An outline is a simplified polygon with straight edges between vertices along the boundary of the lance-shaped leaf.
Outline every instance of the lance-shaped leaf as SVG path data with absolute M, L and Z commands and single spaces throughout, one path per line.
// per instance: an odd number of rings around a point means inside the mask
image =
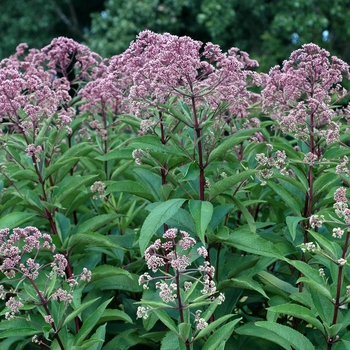
M 267 185 L 283 200 L 287 207 L 288 207 L 293 211 L 294 215 L 301 217 L 301 213 L 299 204 L 297 202 L 289 191 L 285 188 L 278 184 L 273 181 L 267 181 Z
M 253 232 L 256 232 L 256 226 L 255 221 L 253 217 L 248 210 L 242 203 L 238 198 L 232 198 L 232 199 L 234 203 L 242 214 L 243 216 L 246 220 L 250 230 Z
M 254 323 L 259 327 L 269 330 L 276 334 L 283 339 L 288 343 L 296 350 L 313 350 L 316 348 L 312 344 L 309 339 L 307 339 L 304 335 L 290 327 L 272 322 L 266 321 L 259 321 Z
M 234 186 L 248 179 L 252 176 L 258 171 L 254 169 L 249 169 L 236 174 L 232 175 L 225 178 L 217 182 L 211 186 L 210 191 L 210 198 L 212 199 L 224 192 L 230 190 L 233 192 Z
M 269 298 L 266 294 L 261 285 L 251 277 L 247 276 L 239 276 L 241 277 L 234 278 L 220 282 L 217 289 L 221 290 L 224 288 L 240 288 L 245 289 L 254 290 L 258 292 L 264 296 L 265 298 L 269 299 Z
M 222 326 L 211 335 L 206 342 L 202 348 L 202 350 L 209 350 L 218 349 L 220 345 L 224 343 L 225 344 L 226 342 L 231 336 L 234 329 L 237 324 L 242 319 L 236 319 Z
M 163 202 L 156 206 L 150 213 L 145 220 L 141 229 L 139 242 L 141 253 L 143 254 L 149 243 L 152 237 L 162 225 L 174 215 L 185 201 L 185 199 L 172 199 L 165 202 Z
M 285 339 L 281 337 L 277 334 L 276 333 L 269 330 L 270 329 L 265 329 L 261 327 L 259 327 L 252 323 L 248 323 L 234 330 L 236 334 L 241 335 L 249 337 L 256 337 L 268 340 L 279 345 L 282 348 L 286 350 L 291 350 L 291 347 L 289 343 L 285 341 Z
M 297 216 L 298 217 L 292 216 L 287 216 L 286 219 L 287 226 L 291 235 L 292 239 L 295 240 L 296 234 L 296 230 L 299 222 L 303 220 L 305 220 L 305 218 Z
M 138 182 L 130 180 L 123 180 L 125 181 L 120 181 L 114 182 L 108 186 L 105 192 L 107 194 L 115 192 L 124 192 L 135 195 L 139 197 L 144 198 L 151 201 L 154 201 L 154 197 L 150 192 L 150 191 L 145 188 Z
M 143 136 L 136 138 L 131 142 L 129 146 L 131 146 L 135 149 L 139 149 L 138 148 L 143 150 L 148 149 L 146 150 L 157 152 L 161 152 L 167 154 L 171 154 L 179 156 L 185 156 L 187 159 L 187 154 L 184 152 L 182 148 L 174 145 L 170 145 L 170 146 L 163 144 L 157 136 L 153 136 L 147 135 L 148 136 Z
M 37 215 L 29 213 L 21 212 L 13 212 L 8 214 L 0 219 L 0 229 L 4 229 L 7 228 L 12 229 L 20 226 L 26 222 L 27 222 L 36 216 Z
M 155 313 L 161 322 L 179 337 L 181 336 L 179 333 L 175 323 L 171 318 L 164 310 L 160 309 L 155 309 L 151 311 L 154 313 Z
M 241 250 L 255 254 L 276 258 L 283 258 L 282 254 L 276 246 L 271 242 L 261 237 L 257 234 L 246 229 L 237 229 L 228 236 L 218 236 L 221 242 L 235 247 Z
M 77 233 L 90 232 L 96 231 L 108 224 L 109 224 L 119 216 L 118 214 L 103 214 L 94 217 L 80 224 L 77 229 Z
M 213 212 L 213 205 L 209 202 L 198 200 L 191 200 L 190 199 L 189 204 L 190 213 L 194 221 L 196 228 L 197 234 L 203 244 L 205 244 L 205 233 L 207 229 L 208 225 L 211 220 Z
M 222 156 L 229 150 L 235 146 L 243 142 L 248 139 L 250 135 L 251 135 L 255 132 L 256 132 L 260 130 L 255 128 L 251 128 L 253 129 L 241 130 L 237 132 L 233 135 L 226 138 L 210 153 L 208 161 L 211 162 L 218 158 Z
M 66 247 L 64 248 L 69 250 L 70 249 L 74 246 L 78 244 L 81 245 L 91 245 L 95 247 L 102 247 L 111 248 L 109 249 L 115 248 L 124 249 L 124 248 L 120 246 L 115 244 L 110 238 L 111 237 L 107 236 L 98 233 L 90 232 L 85 232 L 83 233 L 78 233 L 70 237 Z
M 234 316 L 233 314 L 229 314 L 224 316 L 223 316 L 216 320 L 210 323 L 208 326 L 201 330 L 199 332 L 196 336 L 194 340 L 195 341 L 203 337 L 208 335 L 209 333 L 214 332 L 216 328 L 220 326 L 221 324 L 225 322 L 230 318 Z M 237 320 L 238 323 L 241 319 L 241 318 Z
M 168 331 L 162 340 L 160 350 L 181 350 L 180 345 L 181 340 L 179 338 L 174 332 L 170 331 Z
M 278 313 L 279 313 L 295 317 L 299 319 L 301 319 L 314 326 L 318 329 L 323 333 L 324 333 L 324 328 L 322 324 L 309 309 L 303 306 L 295 304 L 293 304 L 287 303 L 289 304 L 285 304 L 269 307 L 268 310 Z
M 109 299 L 100 305 L 88 318 L 84 321 L 82 326 L 78 333 L 76 334 L 74 342 L 74 345 L 78 345 L 88 336 L 91 331 L 99 321 L 105 309 L 112 299 Z

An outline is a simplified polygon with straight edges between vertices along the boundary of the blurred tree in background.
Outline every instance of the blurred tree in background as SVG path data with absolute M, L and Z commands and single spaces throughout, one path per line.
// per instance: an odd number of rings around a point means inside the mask
M 331 51 L 333 55 L 338 55 L 350 63 L 350 27 L 346 24 L 350 16 L 350 0 L 296 0 L 292 1 L 284 0 L 251 0 L 247 1 L 235 0 L 133 0 L 105 0 L 105 11 L 93 14 L 91 31 L 87 33 L 85 37 L 90 47 L 105 56 L 109 56 L 123 51 L 135 37 L 138 32 L 147 28 L 156 32 L 169 32 L 176 35 L 188 35 L 194 39 L 216 43 L 226 50 L 233 46 L 248 52 L 251 56 L 259 61 L 262 69 L 266 70 L 288 58 L 289 54 L 304 43 L 313 42 Z
M 14 52 L 17 44 L 26 41 L 30 46 L 39 48 L 49 43 L 53 37 L 67 36 L 84 43 L 103 56 L 108 57 L 123 52 L 139 32 L 146 29 L 161 33 L 166 32 L 177 35 L 186 35 L 204 42 L 210 41 L 219 44 L 224 51 L 234 46 L 248 52 L 252 58 L 257 59 L 264 71 L 288 58 L 289 54 L 304 43 L 313 42 L 350 63 L 350 27 L 346 24 L 350 16 L 350 0 L 279 0 L 215 0 L 88 0 L 1 0 L 0 7 L 0 58 L 6 57 Z
M 53 38 L 60 36 L 65 36 L 70 37 L 80 42 L 83 40 L 84 32 L 88 31 L 91 24 L 91 13 L 96 12 L 101 12 L 104 8 L 104 0 L 91 0 L 87 1 L 83 0 L 0 0 L 0 59 L 7 57 L 14 53 L 17 45 L 23 42 L 27 43 L 29 47 L 40 48 L 50 43 Z

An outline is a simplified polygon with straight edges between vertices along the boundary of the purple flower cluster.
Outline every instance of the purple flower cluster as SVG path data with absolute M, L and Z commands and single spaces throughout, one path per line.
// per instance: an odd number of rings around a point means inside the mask
M 257 62 L 249 58 L 248 54 L 233 48 L 226 53 L 222 52 L 218 45 L 208 43 L 203 46 L 202 42 L 194 40 L 186 36 L 180 37 L 168 33 L 159 34 L 146 30 L 139 34 L 136 41 L 131 43 L 130 47 L 122 54 L 112 57 L 108 65 L 108 77 L 104 78 L 109 80 L 114 78 L 114 83 L 124 97 L 125 101 L 129 103 L 130 111 L 143 119 L 149 115 L 149 106 L 156 106 L 167 101 L 170 96 L 177 96 L 188 100 L 195 97 L 197 103 L 215 109 L 224 102 L 229 105 L 228 109 L 230 113 L 243 117 L 247 115 L 247 108 L 257 96 L 247 90 L 248 80 L 256 84 L 261 85 L 261 76 L 250 69 L 258 66 Z M 105 88 L 102 96 L 106 97 L 109 94 Z M 99 93 L 96 89 L 96 96 L 101 95 L 102 88 Z M 89 101 L 93 94 L 89 94 Z M 98 82 L 93 84 L 98 87 Z M 100 106 L 102 101 L 98 99 Z
M 47 46 L 40 50 L 32 49 L 27 52 L 27 44 L 22 44 L 17 47 L 16 54 L 0 62 L 0 121 L 6 122 L 8 130 L 22 133 L 35 139 L 35 137 L 48 118 L 54 118 L 54 123 L 57 127 L 69 129 L 72 119 L 75 115 L 75 109 L 69 106 L 72 88 L 79 89 L 79 84 L 90 78 L 94 68 L 101 59 L 98 55 L 91 52 L 88 47 L 77 43 L 71 39 L 61 37 L 55 39 Z
M 340 84 L 344 78 L 350 79 L 348 64 L 336 57 L 329 58 L 330 53 L 314 44 L 310 43 L 302 46 L 302 48 L 293 52 L 288 60 L 284 61 L 282 67 L 276 66 L 271 69 L 265 83 L 265 87 L 262 93 L 263 99 L 263 108 L 265 112 L 270 114 L 273 119 L 277 120 L 282 130 L 287 133 L 292 132 L 298 138 L 308 140 L 310 136 L 325 139 L 328 144 L 339 140 L 339 122 L 334 120 L 336 116 L 343 113 L 348 120 L 347 111 L 337 111 L 331 107 L 334 103 L 346 96 L 347 92 Z

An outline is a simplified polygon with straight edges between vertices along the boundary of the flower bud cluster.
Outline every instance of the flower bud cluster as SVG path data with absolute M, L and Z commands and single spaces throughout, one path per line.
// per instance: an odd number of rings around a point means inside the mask
M 50 300 L 56 300 L 70 303 L 73 299 L 73 290 L 80 280 L 89 282 L 91 278 L 91 273 L 88 269 L 84 268 L 81 274 L 67 278 L 66 273 L 68 262 L 64 254 L 55 253 L 55 246 L 50 235 L 45 233 L 41 233 L 36 227 L 29 226 L 24 228 L 14 228 L 12 234 L 8 228 L 0 230 L 0 272 L 4 274 L 7 279 L 0 281 L 0 299 L 5 299 L 10 296 L 5 306 L 10 310 L 5 315 L 6 319 L 14 318 L 19 311 L 27 303 L 46 303 Z M 27 289 L 22 289 L 23 283 L 16 283 L 16 288 L 5 289 L 12 284 L 12 281 L 22 281 L 28 278 L 37 295 L 38 300 L 34 300 L 32 295 L 28 294 Z M 48 279 L 44 289 L 40 289 L 35 283 L 41 273 Z M 39 262 L 39 256 L 43 253 L 51 255 L 53 259 L 51 263 L 45 263 Z M 54 289 L 49 291 L 48 286 L 54 277 L 56 282 Z M 48 313 L 45 317 L 45 322 L 52 323 L 52 318 Z
M 345 222 L 345 224 L 349 226 L 350 224 L 350 210 L 347 203 L 348 200 L 346 196 L 346 189 L 343 187 L 341 187 L 336 190 L 334 196 L 334 200 L 337 202 L 332 206 L 335 210 L 335 212 L 339 218 L 343 218 Z
M 158 274 L 153 277 L 147 272 L 143 274 L 139 277 L 139 284 L 143 285 L 144 289 L 149 289 L 150 282 L 155 281 L 155 286 L 159 291 L 159 297 L 163 302 L 171 305 L 174 309 L 178 309 L 178 303 L 181 303 L 181 308 L 186 309 L 194 316 L 195 328 L 199 330 L 203 329 L 208 325 L 205 319 L 200 317 L 202 310 L 197 310 L 194 314 L 190 311 L 192 300 L 188 300 L 186 305 L 183 305 L 179 299 L 182 290 L 184 294 L 193 293 L 193 288 L 197 287 L 196 299 L 200 295 L 207 298 L 208 303 L 216 301 L 219 306 L 225 299 L 224 293 L 220 293 L 218 297 L 214 297 L 217 292 L 216 283 L 213 281 L 215 270 L 208 261 L 204 260 L 204 262 L 196 267 L 192 267 L 193 262 L 199 258 L 205 259 L 208 255 L 207 249 L 202 246 L 195 249 L 196 241 L 185 231 L 172 228 L 166 231 L 163 235 L 163 239 L 158 239 L 145 250 L 145 259 L 149 270 Z M 137 318 L 147 318 L 152 309 L 151 307 L 140 306 L 137 311 Z M 162 271 L 165 275 L 158 275 Z M 173 270 L 173 275 L 169 270 Z M 147 304 L 146 300 L 143 304 Z
M 96 181 L 90 188 L 90 189 L 92 193 L 98 193 L 98 196 L 96 195 L 93 196 L 93 199 L 97 200 L 98 199 L 102 199 L 106 196 L 104 194 L 106 187 L 106 186 L 103 182 L 99 181 Z
M 286 168 L 286 160 L 287 156 L 284 150 L 283 151 L 277 150 L 274 154 L 270 156 L 263 153 L 258 153 L 255 158 L 258 164 L 259 171 L 256 176 L 261 180 L 261 185 L 267 185 L 265 180 L 270 178 L 274 176 L 274 169 L 278 170 L 283 176 L 289 174 Z M 271 145 L 267 145 L 268 151 L 271 151 L 270 146 Z

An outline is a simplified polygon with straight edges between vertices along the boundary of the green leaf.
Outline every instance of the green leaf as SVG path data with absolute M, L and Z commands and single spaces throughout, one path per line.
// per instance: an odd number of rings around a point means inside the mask
M 212 218 L 211 222 L 209 224 L 210 228 L 214 231 L 218 227 L 220 223 L 223 219 L 234 207 L 234 205 L 232 204 L 222 204 L 224 205 L 219 205 L 214 207 Z
M 45 176 L 44 180 L 48 179 L 52 174 L 58 170 L 59 170 L 64 166 L 68 166 L 68 168 L 73 168 L 75 164 L 79 162 L 80 158 L 78 157 L 70 157 L 72 158 L 65 159 L 61 159 L 52 165 L 46 168 L 45 171 Z
M 24 224 L 24 223 L 29 221 L 35 217 L 37 215 L 33 214 L 24 212 L 13 212 L 6 215 L 0 219 L 0 229 L 4 229 L 7 228 L 11 229 L 19 227 Z
M 102 347 L 104 343 L 106 334 L 106 328 L 107 324 L 105 324 L 98 327 L 98 328 L 94 334 L 90 337 L 90 339 L 84 341 L 78 348 L 78 349 L 82 349 L 82 345 L 84 349 L 93 350 L 100 350 Z
M 143 150 L 147 149 L 151 151 L 164 153 L 165 154 L 170 154 L 178 156 L 183 156 L 188 157 L 187 155 L 182 148 L 177 146 L 171 145 L 166 145 L 161 142 L 158 136 L 153 136 L 148 135 L 144 136 L 138 137 L 132 140 L 129 146 L 131 146 L 135 148 L 136 149 L 143 149 Z
M 118 181 L 114 182 L 110 185 L 108 185 L 106 190 L 105 193 L 107 194 L 117 192 L 124 192 L 135 195 L 139 197 L 144 198 L 150 201 L 154 201 L 155 199 L 153 195 L 145 188 L 138 182 L 130 180 L 126 180 L 122 181 Z
M 293 240 L 294 241 L 296 237 L 296 229 L 300 221 L 304 220 L 306 219 L 302 217 L 288 216 L 287 215 L 286 220 L 287 226 L 291 235 L 291 236 Z
M 41 330 L 28 327 L 26 328 L 18 328 L 7 330 L 4 331 L 0 333 L 0 339 L 5 339 L 11 337 L 16 337 L 20 336 L 23 337 L 27 337 L 32 336 L 36 334 L 40 334 L 41 332 Z
M 103 313 L 101 317 L 100 322 L 102 323 L 110 321 L 123 321 L 132 324 L 133 322 L 131 318 L 128 314 L 123 311 L 116 309 L 106 309 Z
M 164 310 L 160 309 L 156 309 L 152 310 L 152 312 L 157 315 L 157 316 L 161 322 L 179 337 L 180 337 L 180 335 L 177 328 L 175 323 L 171 318 Z
M 97 299 L 90 300 L 80 305 L 79 307 L 68 314 L 63 323 L 62 328 L 66 325 L 76 317 L 80 315 L 81 315 L 82 311 L 84 310 L 99 299 L 101 298 L 95 298 Z
M 298 290 L 297 288 L 286 281 L 285 281 L 266 271 L 261 271 L 257 273 L 257 274 L 262 282 L 266 285 L 271 286 L 279 290 L 289 294 L 297 292 Z
M 198 200 L 190 200 L 189 203 L 189 208 L 190 212 L 195 224 L 197 234 L 203 244 L 205 244 L 205 233 L 207 229 L 208 225 L 211 220 L 213 212 L 213 205 L 209 202 Z
M 143 186 L 144 187 L 148 189 L 149 193 L 151 193 L 153 197 L 154 198 L 160 200 L 159 190 L 161 186 L 162 185 L 160 176 L 157 175 L 151 171 L 147 169 L 143 168 L 139 167 L 141 168 L 133 168 L 133 173 L 137 176 L 138 180 L 138 182 L 142 184 Z
M 81 342 L 88 336 L 91 331 L 99 321 L 104 311 L 113 298 L 111 298 L 100 305 L 88 318 L 84 321 L 82 326 L 78 333 L 76 334 L 74 342 L 74 345 L 80 345 Z
M 130 149 L 127 148 L 123 149 L 116 149 L 112 150 L 105 154 L 106 155 L 96 157 L 97 160 L 108 161 L 112 160 L 129 159 L 133 159 L 132 154 L 134 148 Z
M 315 314 L 305 307 L 300 305 L 288 303 L 289 304 L 285 304 L 269 307 L 268 310 L 278 313 L 282 313 L 283 314 L 292 316 L 301 319 L 314 326 L 318 329 L 323 333 L 324 333 L 324 328 L 322 324 L 315 316 Z
M 212 322 L 205 328 L 199 331 L 194 340 L 195 341 L 201 338 L 206 336 L 210 333 L 215 331 L 215 329 L 225 322 L 230 318 L 234 316 L 233 314 L 229 314 L 224 316 L 223 316 L 216 320 Z M 234 320 L 238 322 L 242 319 L 240 317 L 238 320 Z
M 302 261 L 294 260 L 286 258 L 285 259 L 286 261 L 300 271 L 305 276 L 312 280 L 321 285 L 323 285 L 323 281 L 321 275 L 320 277 L 319 271 L 313 268 L 308 264 Z
M 77 229 L 77 233 L 89 232 L 98 230 L 104 226 L 111 223 L 114 220 L 120 216 L 117 214 L 103 214 L 94 217 L 80 224 Z
M 270 329 L 264 329 L 255 325 L 256 324 L 250 323 L 248 323 L 234 330 L 239 335 L 247 336 L 248 338 L 252 337 L 256 337 L 268 340 L 279 345 L 281 347 L 286 350 L 291 350 L 291 347 L 289 343 L 283 338 L 274 332 L 269 330 Z
M 210 153 L 208 161 L 211 162 L 216 159 L 222 156 L 229 150 L 235 146 L 245 141 L 249 138 L 249 136 L 255 132 L 259 131 L 259 129 L 257 129 L 251 128 L 253 129 L 241 130 L 230 136 L 226 138 Z
M 319 283 L 313 279 L 312 278 L 304 277 L 300 277 L 297 281 L 297 283 L 303 283 L 305 284 L 314 290 L 319 294 L 324 296 L 325 297 L 329 300 L 333 299 L 332 298 L 332 296 L 330 292 L 324 285 Z
M 249 169 L 236 174 L 232 175 L 225 178 L 217 182 L 212 185 L 209 192 L 211 200 L 213 199 L 220 194 L 230 189 L 233 194 L 234 188 L 234 186 L 248 179 L 252 176 L 258 171 L 254 169 Z
M 270 330 L 282 338 L 292 346 L 296 350 L 316 350 L 312 344 L 304 335 L 297 331 L 287 326 L 267 321 L 259 321 L 254 323 L 259 327 Z
M 95 267 L 92 271 L 92 282 L 102 279 L 117 276 L 123 275 L 128 277 L 131 278 L 131 274 L 127 270 L 117 267 L 110 265 L 105 264 Z
M 183 340 L 189 340 L 191 335 L 192 325 L 190 323 L 184 322 L 182 323 L 180 323 L 178 327 L 179 327 L 179 332 Z
M 39 181 L 37 173 L 33 170 L 35 169 L 24 169 L 26 170 L 22 170 L 16 171 L 17 172 L 11 174 L 11 177 L 15 179 L 22 180 L 29 180 L 34 183 L 38 183 Z
M 336 250 L 331 241 L 324 237 L 324 235 L 322 235 L 314 231 L 310 230 L 307 231 L 310 233 L 320 246 L 321 247 L 335 256 L 337 256 L 337 254 Z
M 145 220 L 141 229 L 139 243 L 142 256 L 143 255 L 153 235 L 155 235 L 158 229 L 168 220 L 174 215 L 185 201 L 185 199 L 173 199 L 163 202 L 156 206 L 150 213 Z
M 245 289 L 254 290 L 258 292 L 264 296 L 265 298 L 269 299 L 265 292 L 261 286 L 257 281 L 253 280 L 253 278 L 248 276 L 239 276 L 241 277 L 234 278 L 220 282 L 219 281 L 218 289 L 221 290 L 224 288 L 241 288 Z
M 160 104 L 159 102 L 159 106 L 163 107 L 167 113 L 171 115 L 175 118 L 182 122 L 186 125 L 191 127 L 191 120 L 190 120 L 183 114 L 179 111 L 173 106 L 168 104 Z
M 119 275 L 117 271 L 116 274 L 109 277 L 100 278 L 99 279 L 100 275 L 94 277 L 94 272 L 92 272 L 92 280 L 86 288 L 88 290 L 92 288 L 103 290 L 122 290 L 129 291 L 135 293 L 143 291 L 143 287 L 139 285 L 138 281 L 139 275 L 135 274 L 132 274 L 125 270 L 125 274 L 120 274 Z
M 188 211 L 182 208 L 179 208 L 177 212 L 173 215 L 171 219 L 167 220 L 167 223 L 169 227 L 175 227 L 181 230 L 183 230 L 193 235 L 197 234 L 196 233 L 196 229 L 194 221 L 192 217 Z
M 241 212 L 246 220 L 250 230 L 253 232 L 256 232 L 256 226 L 254 218 L 252 216 L 248 210 L 241 202 L 238 198 L 233 197 L 232 200 Z
M 94 346 L 99 346 L 98 349 L 100 349 L 104 341 L 104 339 L 102 338 L 97 338 L 93 339 L 89 339 L 84 341 L 78 346 L 72 346 L 74 347 L 70 349 L 73 350 L 88 350 L 93 349 L 96 347 Z
M 186 182 L 195 180 L 199 178 L 200 170 L 196 162 L 192 162 L 184 165 L 179 168 L 179 169 L 183 174 L 183 176 L 181 180 L 181 182 Z
M 71 224 L 69 218 L 68 218 L 64 215 L 58 212 L 55 212 L 55 216 L 54 217 L 57 229 L 61 242 L 66 242 L 66 240 L 69 236 L 71 231 Z
M 61 188 L 57 189 L 57 201 L 65 206 L 70 204 L 69 201 L 73 200 L 77 195 L 76 191 L 81 187 L 92 183 L 94 179 L 96 179 L 97 175 L 93 175 L 89 176 L 80 176 L 70 177 L 70 181 Z M 63 203 L 66 201 L 68 203 Z
M 294 215 L 301 217 L 301 214 L 299 205 L 297 202 L 288 190 L 280 185 L 271 180 L 267 180 L 267 184 L 284 202 L 289 208 L 293 211 Z
M 159 301 L 146 300 L 142 299 L 141 301 L 137 302 L 136 302 L 133 304 L 140 305 L 145 305 L 149 306 L 153 308 L 160 308 L 164 309 L 171 308 L 169 305 L 169 304 Z
M 228 339 L 230 338 L 235 327 L 240 320 L 241 319 L 236 319 L 224 325 L 214 332 L 207 340 L 202 348 L 202 350 L 210 350 L 217 349 L 221 344 L 225 344 Z
M 337 175 L 333 172 L 329 173 L 325 173 L 318 177 L 313 183 L 313 193 L 318 194 L 322 193 L 325 190 L 329 190 L 332 186 L 332 184 L 339 180 L 339 175 Z M 339 152 L 342 149 L 338 149 Z
M 329 316 L 331 314 L 333 314 L 334 310 L 334 306 L 332 302 L 319 293 L 318 292 L 318 291 L 312 288 L 306 288 L 304 289 L 308 289 L 310 294 L 311 294 L 311 298 L 313 305 L 314 305 L 319 316 L 323 322 L 324 325 L 327 329 L 327 324 L 330 324 L 331 320 Z
M 125 249 L 120 246 L 114 244 L 109 236 L 105 236 L 101 234 L 92 232 L 86 232 L 82 233 L 78 233 L 76 234 L 71 236 L 67 244 L 67 246 L 63 245 L 63 249 L 70 249 L 74 246 L 78 244 L 81 245 L 92 245 L 96 247 L 116 248 Z
M 235 247 L 239 249 L 250 253 L 276 258 L 283 259 L 283 256 L 276 246 L 271 242 L 264 239 L 257 234 L 246 229 L 237 229 L 232 232 L 228 237 L 226 236 L 221 237 L 221 235 L 217 234 L 221 242 Z
M 181 350 L 180 347 L 179 342 L 179 338 L 174 332 L 170 331 L 168 331 L 162 340 L 160 350 Z

